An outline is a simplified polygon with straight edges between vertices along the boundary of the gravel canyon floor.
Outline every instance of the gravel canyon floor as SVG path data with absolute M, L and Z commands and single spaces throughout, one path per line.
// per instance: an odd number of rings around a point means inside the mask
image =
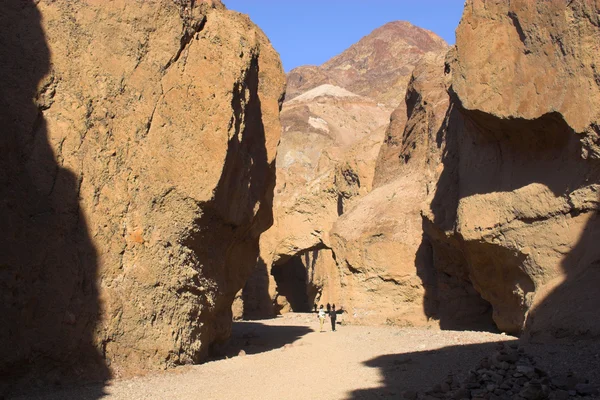
M 484 332 L 431 330 L 388 326 L 378 327 L 339 325 L 337 332 L 331 332 L 330 326 L 321 334 L 315 314 L 290 314 L 270 320 L 235 323 L 231 342 L 224 351 L 227 358 L 128 380 L 116 380 L 104 386 L 88 386 L 35 396 L 19 397 L 19 399 L 201 399 L 352 399 L 397 398 L 403 390 L 417 390 L 430 387 L 444 379 L 450 373 L 459 376 L 466 374 L 479 360 L 493 352 L 498 341 L 512 341 L 517 339 L 511 336 Z M 528 349 L 541 364 L 551 363 L 550 370 L 571 368 L 569 355 L 574 356 L 573 346 L 562 346 L 537 348 L 531 344 Z M 578 359 L 576 364 L 581 370 L 593 371 L 598 348 L 585 350 L 593 358 L 587 363 Z M 242 349 L 246 355 L 238 355 Z

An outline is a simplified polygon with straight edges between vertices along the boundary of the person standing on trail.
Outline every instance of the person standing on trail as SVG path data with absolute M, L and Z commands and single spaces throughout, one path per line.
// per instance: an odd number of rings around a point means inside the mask
M 326 314 L 322 304 L 321 304 L 319 309 L 318 316 L 320 323 L 320 332 L 323 332 L 323 326 L 326 316 Z
M 330 318 L 332 327 L 332 331 L 336 331 L 336 317 L 337 319 L 336 307 L 334 303 L 329 313 Z

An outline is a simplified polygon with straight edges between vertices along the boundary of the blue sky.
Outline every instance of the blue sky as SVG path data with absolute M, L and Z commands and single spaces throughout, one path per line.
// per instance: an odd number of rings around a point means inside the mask
M 405 20 L 434 32 L 451 44 L 455 41 L 454 32 L 460 20 L 465 0 L 223 0 L 227 8 L 248 14 L 255 23 L 262 28 L 280 54 L 286 72 L 295 67 L 307 64 L 319 65 L 338 54 L 378 27 L 390 21 Z

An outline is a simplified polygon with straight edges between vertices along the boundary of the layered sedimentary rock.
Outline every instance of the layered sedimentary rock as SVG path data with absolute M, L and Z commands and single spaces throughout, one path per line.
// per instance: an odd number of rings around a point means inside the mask
M 302 67 L 289 73 L 286 99 L 281 116 L 283 131 L 277 159 L 277 184 L 274 203 L 274 226 L 261 238 L 261 261 L 242 295 L 246 317 L 251 318 L 299 308 L 289 302 L 286 295 L 288 284 L 283 283 L 299 277 L 301 262 L 308 275 L 296 282 L 308 295 L 310 307 L 313 301 L 341 302 L 340 274 L 330 250 L 329 232 L 337 219 L 351 208 L 354 202 L 371 191 L 375 173 L 375 167 L 385 135 L 390 115 L 398 102 L 402 102 L 410 74 L 418 60 L 433 49 L 446 49 L 446 43 L 432 33 L 402 21 L 385 25 L 321 67 Z M 399 130 L 407 118 L 398 111 L 394 120 Z M 317 285 L 312 282 L 311 269 L 321 276 Z M 322 79 L 325 73 L 336 79 Z M 289 277 L 284 271 L 289 262 Z M 304 74 L 304 69 L 316 72 Z
M 231 321 L 231 302 L 257 260 L 259 234 L 270 226 L 276 148 L 280 134 L 279 111 L 285 81 L 278 56 L 265 36 L 247 17 L 226 10 L 218 1 L 34 1 L 7 0 L 1 7 L 0 117 L 2 154 L 0 215 L 4 233 L 0 254 L 1 325 L 0 330 L 0 373 L 26 374 L 33 367 L 51 366 L 81 372 L 89 363 L 101 375 L 117 375 L 199 361 L 207 354 L 211 343 L 227 338 Z
M 403 103 L 403 99 L 413 68 L 426 53 L 446 49 L 447 45 L 444 40 L 432 32 L 413 25 L 405 21 L 394 21 L 380 27 L 340 54 L 320 66 L 304 66 L 293 69 L 288 75 L 288 83 L 286 93 L 287 101 L 313 88 L 327 83 L 339 86 L 358 94 L 395 107 Z
M 597 220 L 600 173 L 598 146 L 600 83 L 597 67 L 600 51 L 599 3 L 590 1 L 504 2 L 473 0 L 467 2 L 463 18 L 457 32 L 456 52 L 450 66 L 452 70 L 452 103 L 449 110 L 443 171 L 426 215 L 435 255 L 451 249 L 457 257 L 436 257 L 438 270 L 448 261 L 455 263 L 461 258 L 477 291 L 494 307 L 494 320 L 501 330 L 520 333 L 526 326 L 533 335 L 540 332 L 559 334 L 600 334 L 600 329 L 590 314 L 599 300 L 595 291 L 588 289 L 590 282 L 597 282 L 600 253 L 596 245 L 600 230 Z

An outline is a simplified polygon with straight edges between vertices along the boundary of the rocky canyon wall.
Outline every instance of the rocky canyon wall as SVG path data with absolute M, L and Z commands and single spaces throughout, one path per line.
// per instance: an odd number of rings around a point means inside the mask
M 82 375 L 93 369 L 98 377 L 117 376 L 203 360 L 212 343 L 227 339 L 231 322 L 231 302 L 246 280 L 259 255 L 258 235 L 270 226 L 276 149 L 280 134 L 279 111 L 283 95 L 284 77 L 278 56 L 263 33 L 245 16 L 226 10 L 219 1 L 35 1 L 8 0 L 2 3 L 0 55 L 0 116 L 2 155 L 0 216 L 3 227 L 0 256 L 1 329 L 0 373 L 12 382 L 51 370 Z
M 466 2 L 463 18 L 457 32 L 457 46 L 447 54 L 445 63 L 438 60 L 419 86 L 420 67 L 416 68 L 405 100 L 409 120 L 400 131 L 391 123 L 377 164 L 373 191 L 358 201 L 352 210 L 338 219 L 331 233 L 335 257 L 346 278 L 348 289 L 341 288 L 353 319 L 383 323 L 382 309 L 398 324 L 424 324 L 433 319 L 443 328 L 485 327 L 491 306 L 493 322 L 500 330 L 512 333 L 527 332 L 531 337 L 597 336 L 600 330 L 593 313 L 599 300 L 595 290 L 600 254 L 594 244 L 600 238 L 597 217 L 599 202 L 598 130 L 600 83 L 597 72 L 599 37 L 598 2 L 500 2 L 475 0 Z M 447 91 L 435 82 L 445 82 Z
M 375 173 L 375 188 L 366 196 L 360 199 L 350 211 L 339 218 L 331 231 L 332 249 L 343 275 L 342 285 L 343 305 L 348 311 L 347 319 L 356 323 L 383 323 L 404 326 L 440 325 L 444 328 L 460 328 L 481 329 L 490 328 L 490 306 L 482 299 L 468 282 L 468 278 L 462 266 L 454 266 L 452 271 L 435 271 L 431 239 L 424 234 L 421 210 L 435 186 L 442 165 L 441 160 L 445 147 L 442 129 L 447 122 L 446 113 L 449 106 L 448 88 L 450 76 L 444 74 L 446 51 L 428 54 L 414 69 L 408 88 L 405 106 L 395 111 L 387 131 L 387 139 L 380 152 Z M 405 124 L 397 124 L 397 112 L 407 112 L 409 118 Z
M 555 335 L 599 334 L 598 325 L 590 315 L 599 297 L 582 282 L 596 282 L 600 254 L 594 244 L 599 239 L 597 217 L 599 202 L 598 184 L 600 177 L 598 138 L 600 83 L 597 67 L 600 51 L 599 1 L 500 2 L 473 0 L 466 3 L 464 15 L 457 32 L 456 52 L 449 66 L 452 71 L 450 119 L 445 129 L 447 151 L 444 156 L 444 168 L 426 215 L 428 230 L 433 238 L 434 255 L 449 247 L 462 256 L 470 278 L 478 292 L 493 305 L 495 322 L 501 330 L 516 333 L 526 328 L 533 335 L 542 332 Z M 442 257 L 437 268 L 444 267 L 446 260 Z
M 466 2 L 454 49 L 425 55 L 413 70 L 404 101 L 392 115 L 376 160 L 372 183 L 367 192 L 355 197 L 341 213 L 328 219 L 334 223 L 328 231 L 323 224 L 316 237 L 321 238 L 305 246 L 286 246 L 289 251 L 279 254 L 282 264 L 297 265 L 297 255 L 308 272 L 311 261 L 302 259 L 308 251 L 326 251 L 336 266 L 335 296 L 326 296 L 345 308 L 349 319 L 357 323 L 391 323 L 401 325 L 438 325 L 443 328 L 498 329 L 512 333 L 525 332 L 532 337 L 597 336 L 600 330 L 593 313 L 600 302 L 594 286 L 598 281 L 600 227 L 598 221 L 600 171 L 599 156 L 600 82 L 598 68 L 600 49 L 600 2 L 588 0 L 535 2 L 525 1 L 506 2 L 471 0 Z M 268 264 L 263 273 L 271 301 L 278 295 Z M 310 291 L 310 278 L 303 279 Z

